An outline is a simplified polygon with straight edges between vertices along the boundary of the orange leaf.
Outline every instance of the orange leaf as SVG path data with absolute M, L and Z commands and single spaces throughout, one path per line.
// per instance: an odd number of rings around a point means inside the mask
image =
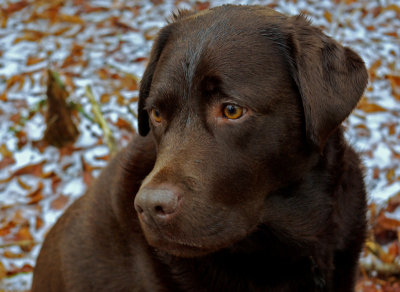
M 396 12 L 396 13 L 400 13 L 400 8 L 399 6 L 395 4 L 392 4 L 387 6 L 383 9 L 386 10 L 392 10 Z
M 42 228 L 44 224 L 43 220 L 40 218 L 42 217 L 36 216 L 35 225 L 35 229 L 36 231 Z
M 38 184 L 37 188 L 31 192 L 26 195 L 26 197 L 30 197 L 31 198 L 37 196 L 37 194 L 39 194 L 43 188 L 43 183 L 40 181 Z
M 4 251 L 3 256 L 6 258 L 14 259 L 23 258 L 25 255 L 22 253 L 16 253 L 9 251 Z
M 394 182 L 395 178 L 395 170 L 397 169 L 393 168 L 391 169 L 389 169 L 386 173 L 386 179 L 389 184 Z
M 26 65 L 29 66 L 37 64 L 45 60 L 45 58 L 41 58 L 30 56 L 29 56 L 26 62 Z
M 8 15 L 9 16 L 11 14 L 21 10 L 27 6 L 29 5 L 28 1 L 24 0 L 13 3 L 10 3 L 8 7 L 4 9 L 3 8 L 3 13 Z
M 21 79 L 24 77 L 21 75 L 14 75 L 10 77 L 6 82 L 6 89 L 8 90 L 12 87 L 17 83 L 21 82 Z
M 398 38 L 398 33 L 395 31 L 391 31 L 393 32 L 388 32 L 384 33 L 385 35 L 390 36 L 397 38 Z
M 379 105 L 373 103 L 369 103 L 364 97 L 359 103 L 357 106 L 358 109 L 363 111 L 366 113 L 370 113 L 383 112 L 387 111 L 386 109 Z
M 18 241 L 29 240 L 33 240 L 33 237 L 30 232 L 29 227 L 24 225 L 19 230 L 15 235 L 14 238 L 14 240 Z
M 58 30 L 53 33 L 54 36 L 58 36 L 62 35 L 69 30 L 70 30 L 71 27 L 69 26 L 65 27 L 64 27 Z
M 0 260 L 0 281 L 7 276 L 6 268 L 4 266 Z
M 58 20 L 63 22 L 67 22 L 79 24 L 83 23 L 83 21 L 80 17 L 76 15 L 58 14 Z
M 395 231 L 397 231 L 400 226 L 400 221 L 395 219 L 386 217 L 384 214 L 385 213 L 381 213 L 377 219 L 377 223 L 382 227 L 385 229 Z
M 7 100 L 7 94 L 5 90 L 4 92 L 0 94 L 0 100 L 4 102 L 7 102 L 8 98 Z
M 81 158 L 81 160 L 83 172 L 83 181 L 86 185 L 90 185 L 93 180 L 92 172 L 93 168 L 93 167 L 88 164 L 84 159 L 82 155 Z
M 27 264 L 25 264 L 22 268 L 14 267 L 12 268 L 14 269 L 7 271 L 7 277 L 10 277 L 20 273 L 31 273 L 33 271 L 33 267 L 31 265 Z M 29 251 L 30 249 L 26 250 Z
M 6 144 L 1 144 L 0 147 L 0 154 L 4 157 L 9 157 L 11 158 L 13 156 L 11 151 L 7 148 Z
M 381 65 L 382 65 L 382 61 L 379 59 L 377 60 L 370 66 L 369 71 L 370 78 L 372 79 L 376 78 L 376 72 Z
M 69 201 L 69 197 L 66 196 L 61 194 L 58 198 L 54 199 L 50 204 L 50 207 L 55 210 L 60 210 L 64 209 L 66 205 Z
M 47 36 L 47 33 L 44 33 L 40 31 L 30 30 L 25 30 L 25 34 L 21 37 L 16 38 L 13 43 L 15 44 L 20 42 L 23 41 L 39 42 L 40 40 L 46 36 Z
M 0 160 L 0 170 L 16 162 L 15 161 L 12 157 L 4 157 L 4 158 Z
M 118 119 L 116 123 L 115 124 L 118 128 L 128 130 L 130 132 L 134 132 L 134 129 L 131 124 L 126 121 L 123 119 L 119 117 L 118 118 Z
M 17 176 L 29 174 L 30 175 L 37 176 L 41 176 L 43 172 L 43 165 L 45 162 L 45 160 L 35 164 L 31 164 L 23 167 L 17 170 L 11 175 L 10 174 L 9 178 L 2 180 L 0 180 L 0 183 L 3 183 L 8 182 L 13 178 Z
M 33 187 L 29 185 L 22 181 L 23 180 L 19 177 L 18 176 L 17 181 L 20 187 L 24 189 L 25 190 L 29 190 Z
M 332 16 L 330 12 L 326 10 L 325 9 L 323 16 L 324 14 L 325 19 L 330 23 L 332 23 Z
M 197 11 L 199 11 L 207 9 L 210 7 L 210 2 L 208 1 L 203 2 L 197 1 L 196 2 L 196 6 L 195 6 Z
M 101 95 L 100 100 L 101 103 L 107 103 L 109 102 L 111 97 L 110 94 L 105 93 Z

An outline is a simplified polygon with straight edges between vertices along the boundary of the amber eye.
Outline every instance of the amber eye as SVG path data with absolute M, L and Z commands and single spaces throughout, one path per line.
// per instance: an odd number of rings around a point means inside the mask
M 228 104 L 224 106 L 223 110 L 223 114 L 225 118 L 232 119 L 236 119 L 240 118 L 243 114 L 244 113 L 244 109 L 242 107 L 232 104 Z
M 151 116 L 152 120 L 156 123 L 160 123 L 162 122 L 162 118 L 159 110 L 154 108 L 151 111 Z

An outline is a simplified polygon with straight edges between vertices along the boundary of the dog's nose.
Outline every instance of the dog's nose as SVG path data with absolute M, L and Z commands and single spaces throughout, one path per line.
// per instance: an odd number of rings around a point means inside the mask
M 179 202 L 179 196 L 176 191 L 168 188 L 156 189 L 147 188 L 143 188 L 137 193 L 134 204 L 135 204 L 135 208 L 138 213 L 147 223 L 151 223 L 148 221 L 151 217 L 157 224 L 167 223 L 169 219 L 173 218 L 174 213 L 176 213 Z

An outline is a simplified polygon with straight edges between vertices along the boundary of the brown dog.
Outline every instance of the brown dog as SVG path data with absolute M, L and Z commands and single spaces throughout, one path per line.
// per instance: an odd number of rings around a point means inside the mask
M 130 144 L 112 160 L 88 192 L 68 209 L 47 236 L 35 268 L 32 291 L 335 291 L 353 291 L 359 254 L 365 237 L 366 221 L 366 206 L 364 185 L 358 157 L 344 140 L 341 124 L 356 105 L 367 83 L 367 73 L 360 56 L 328 37 L 301 16 L 287 17 L 264 7 L 238 6 L 223 6 L 196 14 L 181 12 L 159 33 L 141 84 L 139 107 L 139 133 L 144 137 L 136 136 Z

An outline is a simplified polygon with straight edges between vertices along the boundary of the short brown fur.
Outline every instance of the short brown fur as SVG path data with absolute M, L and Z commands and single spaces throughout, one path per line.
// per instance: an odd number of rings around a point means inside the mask
M 341 124 L 358 102 L 367 83 L 367 73 L 361 58 L 350 49 L 342 46 L 313 26 L 303 16 L 287 17 L 265 7 L 226 5 L 197 14 L 183 12 L 172 17 L 171 23 L 161 30 L 151 52 L 150 60 L 141 82 L 139 108 L 139 131 L 142 136 L 135 136 L 130 144 L 111 161 L 87 193 L 70 207 L 48 234 L 38 259 L 34 274 L 33 291 L 292 291 L 354 291 L 357 263 L 366 233 L 366 204 L 364 184 L 358 156 L 344 139 Z M 220 115 L 225 104 L 234 104 L 247 109 L 241 119 L 229 120 Z M 160 124 L 149 117 L 156 108 L 162 118 Z

